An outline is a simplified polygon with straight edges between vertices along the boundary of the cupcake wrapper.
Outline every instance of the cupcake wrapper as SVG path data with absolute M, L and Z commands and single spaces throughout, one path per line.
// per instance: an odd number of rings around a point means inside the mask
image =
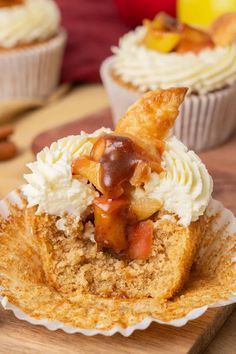
M 177 315 L 182 311 L 186 304 L 184 298 L 189 297 L 192 304 L 184 315 L 165 321 L 157 317 L 147 316 L 138 321 L 132 321 L 149 300 L 136 300 L 135 305 L 132 301 L 122 300 L 119 309 L 122 319 L 132 306 L 131 325 L 125 328 L 118 324 L 116 319 L 113 326 L 103 329 L 104 321 L 107 325 L 109 306 L 113 306 L 113 299 L 104 299 L 90 300 L 89 307 L 92 316 L 96 308 L 95 301 L 100 302 L 98 307 L 103 316 L 95 316 L 96 320 L 93 328 L 85 329 L 65 323 L 68 310 L 59 298 L 59 309 L 57 314 L 57 305 L 53 301 L 52 295 L 46 291 L 38 290 L 42 297 L 42 308 L 35 304 L 34 316 L 30 316 L 31 312 L 29 302 L 36 296 L 33 292 L 34 284 L 30 285 L 31 277 L 25 281 L 28 285 L 25 294 L 21 288 L 21 283 L 25 278 L 21 281 L 17 276 L 18 267 L 24 270 L 26 266 L 21 267 L 18 251 L 19 239 L 15 246 L 16 230 L 8 240 L 7 228 L 16 222 L 15 227 L 22 227 L 25 219 L 19 214 L 27 207 L 26 202 L 19 190 L 10 193 L 4 200 L 0 201 L 0 229 L 1 233 L 0 244 L 0 285 L 5 284 L 1 279 L 8 277 L 12 278 L 10 274 L 12 267 L 14 274 L 14 280 L 10 279 L 7 288 L 0 286 L 0 290 L 5 296 L 0 296 L 0 302 L 5 309 L 13 311 L 16 317 L 35 325 L 41 325 L 53 331 L 59 329 L 69 333 L 81 333 L 88 336 L 99 334 L 110 336 L 117 333 L 127 336 L 131 335 L 133 331 L 146 329 L 153 322 L 179 327 L 184 325 L 189 321 L 197 318 L 206 312 L 208 308 L 228 305 L 236 302 L 236 271 L 235 267 L 236 257 L 236 219 L 230 211 L 226 209 L 217 201 L 211 200 L 205 214 L 210 219 L 210 233 L 218 236 L 204 239 L 195 261 L 197 266 L 203 267 L 203 273 L 207 267 L 216 273 L 220 269 L 219 277 L 211 290 L 211 284 L 205 291 L 203 285 L 198 286 L 198 290 L 193 292 L 193 284 L 191 282 L 189 295 L 185 292 L 178 299 Z M 69 313 L 69 319 L 73 317 L 73 310 L 83 321 L 87 321 L 80 311 L 83 305 L 83 300 L 77 300 L 76 305 Z M 47 318 L 49 305 L 48 300 L 53 302 L 51 318 Z M 234 284 L 227 296 L 223 293 L 226 287 L 230 286 Z M 170 301 L 170 314 L 172 317 L 174 302 Z M 222 276 L 226 278 L 226 286 L 220 283 Z M 9 268 L 6 266 L 9 252 L 8 247 L 10 247 Z M 196 306 L 197 297 L 204 306 Z M 158 305 L 154 300 L 150 300 L 154 306 L 158 309 Z M 23 244 L 23 253 L 30 246 Z M 23 241 L 30 242 L 28 234 Z M 21 308 L 14 305 L 21 302 Z M 222 265 L 217 269 L 217 261 Z M 82 298 L 86 303 L 88 296 Z M 65 307 L 64 315 L 60 310 Z M 37 260 L 34 269 L 38 269 Z M 14 304 L 7 298 L 14 299 Z M 58 301 L 58 294 L 54 299 Z M 15 259 L 16 264 L 11 263 Z M 116 316 L 112 310 L 112 316 Z M 207 263 L 210 257 L 211 262 Z M 36 283 L 36 288 L 40 287 Z M 29 296 L 25 300 L 24 296 Z
M 191 149 L 199 152 L 210 148 L 218 146 L 227 140 L 233 133 L 236 127 L 236 85 L 211 93 L 203 95 L 187 95 L 181 107 L 180 113 L 173 129 L 173 134 Z M 100 73 L 104 85 L 110 100 L 114 123 L 116 124 L 119 118 L 127 111 L 128 107 L 141 97 L 142 93 L 124 87 L 120 85 L 112 78 L 111 73 L 112 66 L 114 61 L 114 57 L 110 57 L 103 62 Z
M 0 52 L 0 70 L 1 74 L 0 87 L 0 101 L 31 98 L 42 98 L 46 97 L 54 91 L 58 84 L 66 40 L 66 34 L 62 29 L 58 35 L 51 39 L 42 43 L 33 45 L 26 48 L 21 48 L 10 51 Z

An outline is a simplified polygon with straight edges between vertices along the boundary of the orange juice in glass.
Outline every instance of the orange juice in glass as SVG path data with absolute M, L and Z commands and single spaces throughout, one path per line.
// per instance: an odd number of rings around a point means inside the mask
M 211 22 L 222 14 L 228 12 L 232 12 L 236 11 L 236 0 L 177 0 L 177 16 L 181 22 L 199 26 L 204 27 L 209 26 Z

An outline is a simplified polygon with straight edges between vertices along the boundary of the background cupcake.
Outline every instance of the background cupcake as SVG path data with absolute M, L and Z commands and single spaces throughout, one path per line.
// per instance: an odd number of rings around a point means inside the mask
M 40 98 L 48 96 L 55 88 L 58 84 L 62 60 L 66 38 L 66 34 L 60 27 L 60 15 L 57 5 L 51 0 L 0 0 L 0 70 L 1 74 L 0 87 L 0 100 Z
M 218 25 L 212 27 L 212 35 L 186 25 L 181 24 L 165 15 L 161 14 L 155 18 L 153 22 L 144 21 L 144 25 L 128 33 L 120 39 L 119 46 L 112 48 L 114 55 L 103 62 L 101 69 L 101 76 L 109 96 L 115 121 L 125 112 L 128 107 L 144 92 L 161 88 L 184 86 L 189 88 L 188 95 L 182 107 L 179 119 L 177 119 L 173 133 L 189 147 L 199 151 L 221 144 L 232 134 L 235 128 L 236 104 L 234 97 L 236 93 L 236 46 L 233 35 L 229 36 L 223 45 L 217 41 L 218 37 L 214 34 L 224 32 L 226 25 L 225 20 L 217 21 Z M 236 15 L 232 14 L 231 19 L 232 25 L 236 23 Z M 228 19 L 227 24 L 228 32 L 231 33 Z

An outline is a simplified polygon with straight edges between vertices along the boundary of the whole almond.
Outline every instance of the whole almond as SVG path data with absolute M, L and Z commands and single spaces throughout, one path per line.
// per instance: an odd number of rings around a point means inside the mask
M 13 142 L 3 141 L 1 142 L 0 143 L 0 161 L 2 161 L 10 159 L 16 156 L 17 152 L 17 148 L 15 144 Z
M 11 125 L 2 125 L 4 126 L 0 126 L 0 141 L 3 140 L 4 140 L 14 132 L 14 127 Z

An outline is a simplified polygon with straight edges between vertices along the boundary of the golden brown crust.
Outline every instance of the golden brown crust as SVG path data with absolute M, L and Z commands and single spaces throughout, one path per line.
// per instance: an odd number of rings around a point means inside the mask
M 187 89 L 185 88 L 169 88 L 171 89 L 151 91 L 142 96 L 137 102 L 133 104 L 118 122 L 115 131 L 116 134 L 127 135 L 133 137 L 138 144 L 152 155 L 154 156 L 158 156 L 158 146 L 160 145 L 160 141 L 166 137 L 173 125 L 179 113 L 179 109 L 184 99 Z
M 30 231 L 29 215 L 25 208 L 22 211 L 12 206 L 13 215 L 7 220 L 0 220 L 0 232 L 1 236 L 0 251 L 0 285 L 4 286 L 6 290 L 1 290 L 1 295 L 8 297 L 9 301 L 19 307 L 28 314 L 35 318 L 46 318 L 61 321 L 69 325 L 82 328 L 110 329 L 116 325 L 123 327 L 131 326 L 149 316 L 164 321 L 169 321 L 183 317 L 195 308 L 229 298 L 236 290 L 236 271 L 235 264 L 230 260 L 236 255 L 236 234 L 228 234 L 227 238 L 224 235 L 226 226 L 216 228 L 212 225 L 219 225 L 220 215 L 209 218 L 204 218 L 204 236 L 197 254 L 195 265 L 185 286 L 174 298 L 163 302 L 152 298 L 140 299 L 120 299 L 104 298 L 94 295 L 76 293 L 72 294 L 66 294 L 60 293 L 49 285 L 45 277 L 35 241 Z
M 171 89 L 151 91 L 141 97 L 137 102 L 132 105 L 120 120 L 119 120 L 115 130 L 116 133 L 124 133 L 136 136 L 147 136 L 155 141 L 155 139 L 161 140 L 165 138 L 167 134 L 172 127 L 178 115 L 180 106 L 184 99 L 187 89 L 188 88 L 171 88 Z
M 228 13 L 224 14 L 218 18 L 214 21 L 210 28 L 210 33 L 216 45 L 225 46 L 232 44 L 236 39 L 236 12 L 232 12 L 234 13 Z

